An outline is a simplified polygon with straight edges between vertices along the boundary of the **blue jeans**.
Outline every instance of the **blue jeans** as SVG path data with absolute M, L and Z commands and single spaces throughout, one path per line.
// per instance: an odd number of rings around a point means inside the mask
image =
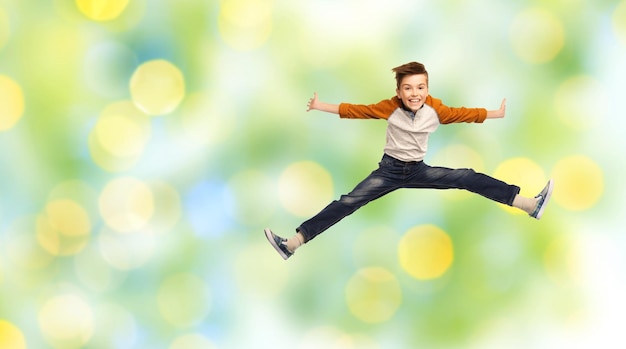
M 478 194 L 495 201 L 511 206 L 514 198 L 520 191 L 519 186 L 511 185 L 471 169 L 453 169 L 442 167 L 431 167 L 422 161 L 416 162 L 404 162 L 385 154 L 382 158 L 377 169 L 361 182 L 349 193 L 332 202 L 316 215 L 303 223 L 297 229 L 304 237 L 306 243 L 341 220 L 369 202 L 400 188 L 460 189 L 464 189 Z

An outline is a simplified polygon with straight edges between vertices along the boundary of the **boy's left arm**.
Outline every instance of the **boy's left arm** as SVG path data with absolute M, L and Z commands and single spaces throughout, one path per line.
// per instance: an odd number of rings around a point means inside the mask
M 439 116 L 441 124 L 466 122 L 471 123 L 471 122 L 482 123 L 485 119 L 498 118 L 503 118 L 505 115 L 505 107 L 506 99 L 503 100 L 499 109 L 495 110 L 488 110 L 484 108 L 449 107 L 445 105 L 438 99 L 428 96 L 426 102 L 429 105 L 434 108 Z

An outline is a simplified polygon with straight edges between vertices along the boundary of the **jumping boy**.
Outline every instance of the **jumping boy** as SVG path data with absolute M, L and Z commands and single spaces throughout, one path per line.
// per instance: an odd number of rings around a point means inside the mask
M 464 189 L 490 199 L 522 210 L 535 219 L 540 219 L 549 200 L 553 189 L 553 181 L 549 180 L 541 192 L 533 198 L 519 196 L 520 187 L 512 185 L 470 169 L 453 169 L 442 167 L 432 167 L 423 162 L 427 149 L 429 135 L 437 129 L 440 124 L 467 122 L 483 123 L 485 119 L 501 118 L 505 116 L 505 98 L 498 110 L 487 110 L 483 108 L 455 108 L 446 106 L 439 100 L 430 96 L 428 90 L 428 74 L 423 64 L 415 62 L 411 62 L 392 69 L 395 74 L 397 86 L 395 97 L 370 105 L 359 105 L 344 103 L 337 105 L 319 101 L 316 94 L 309 100 L 307 111 L 316 110 L 337 114 L 342 118 L 369 119 L 385 119 L 388 123 L 383 157 L 379 163 L 379 167 L 360 183 L 349 193 L 332 202 L 316 215 L 303 223 L 296 230 L 296 234 L 288 239 L 276 235 L 269 229 L 264 230 L 266 237 L 282 258 L 286 260 L 301 246 L 369 202 L 400 188 Z

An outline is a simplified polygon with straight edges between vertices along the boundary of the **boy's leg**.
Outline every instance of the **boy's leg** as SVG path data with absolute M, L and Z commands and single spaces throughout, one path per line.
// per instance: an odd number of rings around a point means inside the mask
M 452 169 L 444 167 L 433 167 L 421 162 L 416 164 L 408 183 L 406 187 L 417 188 L 448 189 L 464 189 L 501 203 L 512 206 L 515 198 L 519 193 L 520 189 L 518 186 L 508 184 L 504 182 L 484 174 L 478 173 L 471 169 Z
M 304 222 L 296 229 L 304 238 L 305 243 L 309 241 L 341 220 L 369 202 L 374 200 L 400 187 L 400 178 L 395 178 L 392 172 L 388 171 L 381 166 L 356 186 L 350 193 L 341 196 L 339 200 L 335 200 L 310 219 Z
M 533 198 L 529 198 L 519 195 L 520 187 L 508 184 L 504 182 L 484 174 L 478 173 L 471 169 L 453 169 L 442 167 L 432 167 L 421 162 L 412 176 L 410 187 L 421 188 L 450 189 L 450 188 L 463 189 L 473 192 L 493 200 L 522 210 L 529 214 L 533 218 L 540 219 L 542 215 L 546 205 L 550 198 L 553 187 L 553 182 L 551 179 L 545 187 L 538 195 Z
M 312 239 L 345 217 L 349 215 L 367 203 L 380 197 L 400 187 L 402 180 L 402 170 L 395 168 L 387 157 L 383 157 L 379 165 L 378 169 L 374 171 L 354 188 L 349 194 L 343 195 L 339 199 L 332 202 L 316 215 L 303 223 L 296 229 L 297 233 L 292 237 L 288 239 L 282 238 L 274 234 L 271 230 L 267 229 L 265 233 L 270 243 L 281 255 L 285 259 L 289 258 L 298 247 Z

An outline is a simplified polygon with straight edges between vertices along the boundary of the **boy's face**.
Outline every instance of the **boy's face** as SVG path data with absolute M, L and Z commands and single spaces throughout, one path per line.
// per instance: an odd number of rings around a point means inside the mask
M 413 112 L 417 112 L 423 105 L 428 95 L 428 85 L 427 76 L 424 74 L 417 74 L 413 75 L 408 75 L 403 78 L 401 82 L 400 87 L 396 90 L 398 98 L 402 100 L 404 106 Z

